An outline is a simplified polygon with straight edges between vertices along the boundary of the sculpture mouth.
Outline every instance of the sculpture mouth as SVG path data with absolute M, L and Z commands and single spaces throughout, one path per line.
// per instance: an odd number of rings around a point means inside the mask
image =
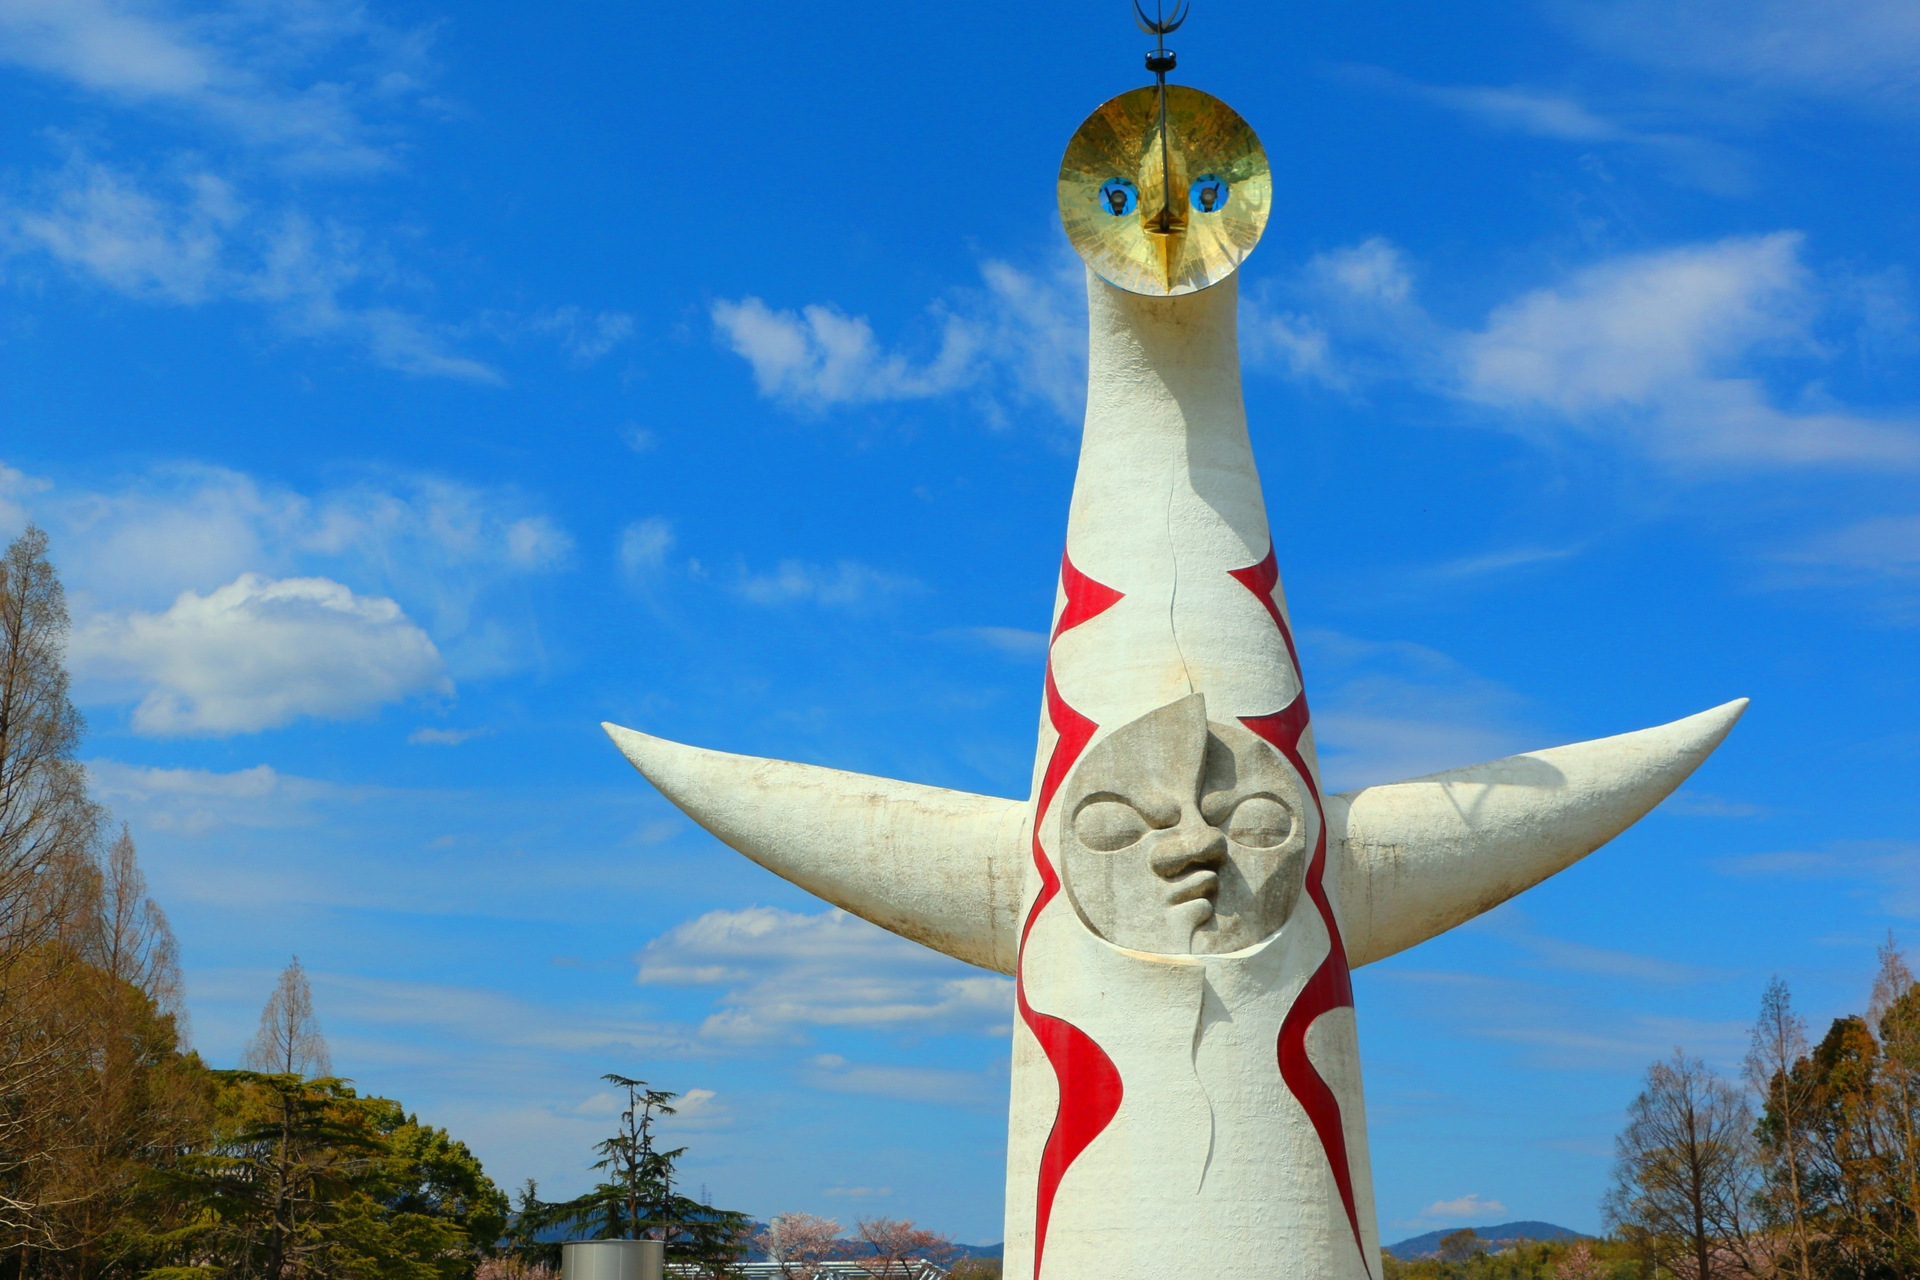
M 1167 898 L 1169 908 L 1176 908 L 1192 903 L 1204 903 L 1205 911 L 1202 920 L 1212 915 L 1219 888 L 1219 876 L 1214 870 L 1200 870 L 1185 877 L 1173 884 Z

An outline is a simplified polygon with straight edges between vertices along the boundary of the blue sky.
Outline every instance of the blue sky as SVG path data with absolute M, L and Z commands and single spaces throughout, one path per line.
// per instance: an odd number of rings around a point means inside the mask
M 745 1211 L 910 1216 L 974 1242 L 999 1240 L 1009 987 L 818 905 L 693 829 L 631 772 L 596 728 L 603 718 L 691 742 L 1011 796 L 1024 794 L 1082 399 L 1084 288 L 1052 207 L 1058 153 L 1088 110 L 1140 82 L 1143 42 L 1120 2 L 1005 7 L 433 4 L 416 0 L 0 0 L 0 526 L 46 526 L 76 613 L 72 657 L 97 793 L 130 825 L 183 946 L 197 1046 L 231 1065 L 290 953 L 306 963 L 339 1069 L 471 1141 L 498 1180 L 574 1192 L 613 1110 L 606 1070 L 684 1091 L 688 1182 Z M 1915 654 L 1920 622 L 1920 329 L 1914 296 L 1920 12 L 1904 0 L 1269 6 L 1198 0 L 1175 77 L 1225 97 L 1260 131 L 1276 173 L 1275 214 L 1242 282 L 1248 407 L 1331 784 L 1343 788 L 1663 722 L 1745 694 L 1753 709 L 1695 781 L 1616 844 L 1502 910 L 1356 977 L 1380 1213 L 1389 1240 L 1441 1225 L 1536 1217 L 1593 1230 L 1613 1133 L 1645 1063 L 1677 1044 L 1732 1067 L 1766 979 L 1781 974 L 1817 1028 L 1864 1003 L 1876 941 L 1920 918 Z

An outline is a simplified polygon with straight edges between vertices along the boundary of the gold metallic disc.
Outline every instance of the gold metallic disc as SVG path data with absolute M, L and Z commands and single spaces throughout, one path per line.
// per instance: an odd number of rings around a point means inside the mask
M 1183 85 L 1166 86 L 1166 139 L 1162 147 L 1159 89 L 1152 85 L 1117 96 L 1099 107 L 1074 134 L 1062 160 L 1057 197 L 1065 229 L 1076 250 L 1100 277 L 1125 290 L 1151 296 L 1173 296 L 1207 288 L 1231 274 L 1258 242 L 1268 219 L 1272 189 L 1268 160 L 1255 133 L 1235 111 L 1213 96 Z

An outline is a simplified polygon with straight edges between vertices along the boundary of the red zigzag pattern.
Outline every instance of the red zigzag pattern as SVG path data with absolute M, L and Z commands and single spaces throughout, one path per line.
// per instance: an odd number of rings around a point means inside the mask
M 1308 1115 L 1326 1155 L 1364 1267 L 1368 1267 L 1361 1232 L 1341 1110 L 1338 1100 L 1310 1059 L 1305 1044 L 1308 1029 L 1320 1016 L 1337 1008 L 1354 1006 L 1349 967 L 1340 931 L 1324 886 L 1327 845 L 1325 810 L 1314 776 L 1307 767 L 1299 745 L 1310 719 L 1301 676 L 1301 690 L 1288 706 L 1273 715 L 1242 717 L 1243 724 L 1281 751 L 1304 781 L 1319 817 L 1316 845 L 1305 876 L 1305 889 L 1322 919 L 1330 940 L 1329 953 L 1302 989 L 1281 1025 L 1276 1048 L 1281 1077 Z M 1297 677 L 1301 670 L 1293 637 L 1273 595 L 1278 583 L 1277 557 L 1273 546 L 1260 564 L 1229 572 L 1258 598 L 1270 614 L 1286 646 Z
M 1021 959 L 1016 978 L 1016 999 L 1021 1017 L 1045 1052 L 1057 1078 L 1059 1094 L 1055 1119 L 1040 1161 L 1036 1204 L 1033 1276 L 1038 1280 L 1054 1198 L 1067 1168 L 1112 1120 L 1120 1105 L 1123 1091 L 1119 1074 L 1109 1056 L 1085 1032 L 1060 1018 L 1033 1010 L 1024 991 L 1024 948 L 1035 921 L 1060 890 L 1060 877 L 1043 850 L 1039 832 L 1057 790 L 1099 726 L 1067 704 L 1056 686 L 1050 648 L 1065 632 L 1099 615 L 1123 598 L 1121 593 L 1084 575 L 1063 555 L 1060 579 L 1067 600 L 1050 641 L 1045 683 L 1046 712 L 1058 736 L 1044 772 L 1035 809 L 1031 852 L 1043 885 L 1021 933 Z

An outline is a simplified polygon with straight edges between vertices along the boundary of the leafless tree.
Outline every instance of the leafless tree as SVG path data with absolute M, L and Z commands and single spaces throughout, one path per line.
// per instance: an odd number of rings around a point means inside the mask
M 259 1028 L 242 1057 L 242 1067 L 270 1074 L 293 1074 L 312 1078 L 332 1076 L 330 1054 L 313 1007 L 309 982 L 296 955 L 280 976 L 279 982 L 263 1011 Z
M 1875 1107 L 1881 1126 L 1880 1146 L 1887 1156 L 1889 1227 L 1894 1255 L 1911 1259 L 1920 1242 L 1920 993 L 1916 993 L 1914 978 L 1891 934 L 1879 951 L 1880 964 L 1869 1005 L 1869 1024 L 1880 1044 Z
M 1754 1233 L 1749 1211 L 1759 1176 L 1752 1148 L 1753 1115 L 1743 1095 L 1701 1061 L 1676 1049 L 1670 1059 L 1650 1066 L 1645 1087 L 1628 1109 L 1628 1124 L 1618 1137 L 1615 1185 L 1602 1206 L 1610 1225 L 1628 1240 L 1641 1246 L 1663 1267 L 1682 1280 L 1715 1280 L 1729 1271 L 1755 1271 Z
M 1767 1150 L 1772 1185 L 1767 1188 L 1776 1220 L 1786 1222 L 1792 1239 L 1792 1260 L 1798 1280 L 1812 1280 L 1806 1191 L 1807 1077 L 1794 1068 L 1809 1052 L 1804 1023 L 1793 1011 L 1788 985 L 1776 976 L 1764 991 L 1743 1072 L 1755 1095 L 1770 1103 L 1761 1139 Z
M 48 537 L 32 525 L 0 555 L 0 1230 L 9 1240 L 44 1241 L 46 1212 L 61 1196 L 45 1173 L 81 1140 L 70 1122 L 76 1111 L 77 1064 L 86 1058 L 86 1021 L 65 997 L 97 887 L 93 858 L 102 815 L 86 794 L 84 771 L 74 758 L 84 723 L 70 699 L 63 654 L 70 625 L 62 585 L 47 556 Z
M 188 1042 L 187 1021 L 177 944 L 164 910 L 149 896 L 132 837 L 124 824 L 109 850 L 101 873 L 96 915 L 97 934 L 88 949 L 90 960 L 106 974 L 145 993 L 161 1013 L 174 1019 L 176 1040 L 183 1049 Z

